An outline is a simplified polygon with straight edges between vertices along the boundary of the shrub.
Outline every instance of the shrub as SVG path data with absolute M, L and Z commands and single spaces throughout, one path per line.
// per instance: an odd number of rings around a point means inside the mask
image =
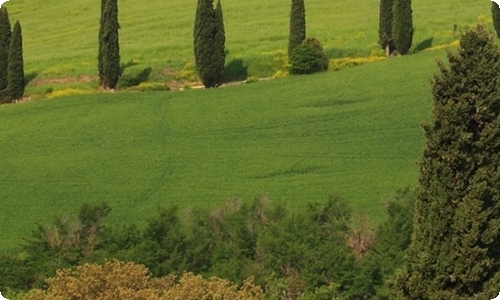
M 320 43 L 317 39 L 313 38 L 308 38 L 299 46 L 295 48 L 295 49 L 290 60 L 291 65 L 290 68 L 290 74 L 309 74 L 326 71 L 329 63 L 327 58 Z

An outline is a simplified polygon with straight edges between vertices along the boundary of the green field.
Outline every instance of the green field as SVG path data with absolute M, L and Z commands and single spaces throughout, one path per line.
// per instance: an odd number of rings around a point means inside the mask
M 211 90 L 192 90 L 181 92 L 122 93 L 89 95 L 37 101 L 0 107 L 0 148 L 2 152 L 0 163 L 0 196 L 2 208 L 0 212 L 0 248 L 6 248 L 26 234 L 36 221 L 46 221 L 57 215 L 76 212 L 80 203 L 107 201 L 113 209 L 111 221 L 141 221 L 159 205 L 178 204 L 183 207 L 205 205 L 223 202 L 234 196 L 248 201 L 263 195 L 298 210 L 310 201 L 326 201 L 329 194 L 339 194 L 350 200 L 356 208 L 375 220 L 382 218 L 383 200 L 397 189 L 415 185 L 417 177 L 417 162 L 422 144 L 422 131 L 418 123 L 428 118 L 430 106 L 429 79 L 436 70 L 434 60 L 436 55 L 444 56 L 442 50 L 376 63 L 342 71 L 303 77 L 296 77 Z
M 443 50 L 421 52 L 402 58 L 396 58 L 336 72 L 268 81 L 211 90 L 135 93 L 100 93 L 0 106 L 0 250 L 13 249 L 34 227 L 35 222 L 47 222 L 57 215 L 76 213 L 80 203 L 106 201 L 113 209 L 109 222 L 141 222 L 160 205 L 209 206 L 237 197 L 247 201 L 263 196 L 299 209 L 311 201 L 325 201 L 330 194 L 339 194 L 348 199 L 356 209 L 376 221 L 383 219 L 383 201 L 398 189 L 416 185 L 418 173 L 417 163 L 423 143 L 420 121 L 428 119 L 431 106 L 430 80 L 436 71 L 435 58 L 446 58 Z M 72 85 L 90 90 L 94 87 L 79 76 L 91 77 L 95 74 L 99 1 L 11 0 L 7 4 L 12 21 L 19 19 L 23 26 L 26 72 L 31 75 L 28 93 L 56 85 L 54 78 L 63 78 L 65 88 Z M 120 12 L 122 61 L 139 63 L 134 68 L 153 67 L 153 81 L 167 80 L 166 70 L 178 70 L 192 60 L 191 40 L 195 1 L 149 1 L 147 6 L 138 1 L 120 0 Z M 262 76 L 271 75 L 287 44 L 289 1 L 270 2 L 261 0 L 244 3 L 226 0 L 224 5 L 229 59 L 240 57 L 247 64 L 251 75 Z M 378 1 L 344 1 L 306 0 L 308 35 L 320 38 L 331 58 L 341 56 L 368 56 L 378 51 L 376 30 Z M 482 19 L 489 29 L 490 2 L 485 0 L 449 1 L 437 2 L 427 0 L 414 3 L 415 47 L 427 40 L 426 48 L 454 42 L 453 25 L 464 31 Z
M 63 78 L 64 84 L 82 89 L 89 85 L 73 81 L 74 77 L 87 81 L 96 75 L 97 40 L 100 12 L 100 0 L 65 1 L 55 0 L 11 0 L 5 4 L 9 11 L 12 23 L 19 19 L 23 27 L 25 62 L 25 71 L 33 80 L 28 87 L 30 92 L 42 92 L 46 89 L 33 86 L 43 84 L 58 90 L 59 81 L 46 81 L 47 78 Z M 196 0 L 147 1 L 119 0 L 119 9 L 121 58 L 123 63 L 133 62 L 136 72 L 149 67 L 153 68 L 152 79 L 157 81 L 168 80 L 179 76 L 178 71 L 187 63 L 193 63 L 192 38 Z M 238 0 L 223 0 L 226 35 L 226 47 L 229 54 L 227 62 L 240 57 L 248 68 L 249 76 L 260 77 L 270 77 L 283 66 L 288 39 L 289 10 L 290 0 L 256 0 L 243 2 Z M 348 1 L 306 0 L 307 35 L 317 37 L 323 44 L 330 58 L 346 56 L 365 56 L 375 53 L 383 55 L 378 44 L 378 0 L 352 0 Z M 447 0 L 439 1 L 423 0 L 413 2 L 415 34 L 413 50 L 426 46 L 446 44 L 456 39 L 459 33 L 482 21 L 491 29 L 490 12 L 491 2 L 486 0 Z M 458 29 L 454 35 L 453 30 L 455 23 Z

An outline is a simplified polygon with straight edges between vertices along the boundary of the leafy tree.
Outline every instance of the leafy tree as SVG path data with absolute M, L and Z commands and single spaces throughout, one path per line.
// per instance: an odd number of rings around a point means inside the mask
M 393 13 L 393 22 L 392 33 L 395 47 L 399 54 L 404 55 L 408 52 L 412 44 L 413 34 L 412 9 L 411 4 L 411 0 L 394 0 Z
M 225 35 L 222 8 L 220 1 L 218 1 L 216 8 L 213 7 L 213 0 L 198 0 L 195 19 L 194 34 L 194 50 L 195 62 L 198 75 L 205 87 L 210 88 L 217 87 L 222 83 L 225 60 Z
M 18 99 L 22 97 L 24 93 L 25 86 L 24 71 L 23 53 L 22 42 L 22 32 L 20 23 L 17 20 L 14 26 L 10 43 L 8 64 L 7 71 L 7 76 L 8 82 L 6 90 L 7 94 L 10 99 Z
M 78 267 L 74 270 L 67 269 L 59 270 L 55 276 L 46 280 L 47 290 L 34 289 L 23 298 L 29 300 L 41 300 L 64 299 L 84 300 L 88 299 L 101 300 L 133 300 L 148 299 L 152 300 L 169 299 L 183 299 L 187 300 L 208 299 L 224 299 L 257 300 L 264 298 L 261 288 L 255 285 L 252 279 L 246 280 L 239 288 L 227 280 L 214 277 L 205 280 L 202 276 L 184 272 L 180 279 L 173 275 L 160 278 L 152 278 L 147 268 L 141 265 L 130 262 L 115 261 L 107 261 L 103 264 L 85 264 Z
M 430 124 L 424 124 L 426 142 L 420 164 L 420 184 L 418 189 L 413 222 L 414 226 L 406 270 L 400 274 L 396 285 L 395 294 L 404 299 L 490 299 L 497 295 L 500 282 L 500 191 L 498 184 L 500 180 L 500 87 L 500 51 L 489 34 L 481 26 L 464 34 L 461 38 L 458 54 L 448 53 L 449 67 L 439 62 L 440 75 L 435 76 L 432 84 L 433 108 Z
M 306 37 L 306 28 L 305 9 L 304 0 L 291 0 L 290 25 L 289 41 L 288 50 L 288 55 L 290 59 L 295 48 L 302 44 Z
M 492 14 L 492 21 L 496 32 L 498 37 L 500 37 L 500 6 L 496 2 L 492 1 L 492 8 L 491 6 Z
M 386 53 L 387 57 L 389 57 L 391 52 L 394 47 L 394 43 L 392 34 L 393 20 L 393 12 L 394 0 L 380 0 L 379 9 L 379 43 Z
M 11 25 L 9 19 L 8 12 L 6 7 L 0 7 L 0 91 L 6 89 L 8 81 L 7 77 L 8 59 L 10 44 L 11 34 L 12 36 Z
M 117 0 L 102 0 L 101 5 L 101 26 L 99 32 L 98 68 L 100 78 L 102 87 L 106 89 L 114 89 L 117 85 L 120 74 L 119 33 L 118 32 L 119 28 L 118 17 L 118 9 Z

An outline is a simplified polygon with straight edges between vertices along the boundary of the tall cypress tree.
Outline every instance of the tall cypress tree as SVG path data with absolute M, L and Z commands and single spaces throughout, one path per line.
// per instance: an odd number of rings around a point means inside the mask
M 10 43 L 8 63 L 7 71 L 7 76 L 8 82 L 6 90 L 8 96 L 11 100 L 15 99 L 19 99 L 23 96 L 25 87 L 24 68 L 22 42 L 22 32 L 20 22 L 16 21 L 15 25 L 14 25 Z
M 395 47 L 399 54 L 403 55 L 407 53 L 410 48 L 412 44 L 413 34 L 412 9 L 411 4 L 411 0 L 394 0 L 393 11 L 393 26 L 392 33 L 394 41 Z
M 393 18 L 393 12 L 394 0 L 380 0 L 379 9 L 379 43 L 386 52 L 386 56 L 390 56 L 391 50 L 394 46 L 392 34 Z
M 215 10 L 213 6 L 213 0 L 198 0 L 195 19 L 193 48 L 197 73 L 206 88 L 218 87 L 222 83 L 225 58 L 224 48 L 225 38 L 222 10 L 222 7 L 219 1 Z
M 491 299 L 498 295 L 500 283 L 500 166 L 500 51 L 489 34 L 479 26 L 477 30 L 469 31 L 462 36 L 458 54 L 448 54 L 449 68 L 443 63 L 439 64 L 440 74 L 435 77 L 432 85 L 433 107 L 431 123 L 424 125 L 426 142 L 420 164 L 420 175 L 413 223 L 414 230 L 408 256 L 407 269 L 399 275 L 395 291 L 401 299 Z
M 492 1 L 492 8 L 491 6 L 492 14 L 492 21 L 496 32 L 498 37 L 500 37 L 500 6 L 496 2 Z
M 119 36 L 118 32 L 119 28 L 118 17 L 118 9 L 117 0 L 103 0 L 101 3 L 101 26 L 99 32 L 98 66 L 99 75 L 101 80 L 101 86 L 106 89 L 114 89 L 117 85 L 120 74 Z
M 7 8 L 4 7 L 0 7 L 0 91 L 4 90 L 7 86 L 8 81 L 7 78 L 8 56 L 9 52 L 11 35 L 12 35 L 11 26 L 9 19 Z
M 288 51 L 288 57 L 291 57 L 294 49 L 298 46 L 302 44 L 306 37 L 306 28 L 305 9 L 304 0 L 291 0 L 290 23 L 290 27 Z

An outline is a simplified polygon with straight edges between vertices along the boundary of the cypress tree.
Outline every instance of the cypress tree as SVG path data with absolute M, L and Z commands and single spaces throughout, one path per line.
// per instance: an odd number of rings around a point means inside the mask
M 420 175 L 413 224 L 414 228 L 406 270 L 400 274 L 396 284 L 395 294 L 403 299 L 491 299 L 498 295 L 500 283 L 500 166 L 500 51 L 489 34 L 479 26 L 477 30 L 469 31 L 462 36 L 458 54 L 448 54 L 449 67 L 439 62 L 440 74 L 436 75 L 432 83 L 433 109 L 430 124 L 424 125 L 426 142 L 420 164 Z
M 11 39 L 9 51 L 8 66 L 7 68 L 8 72 L 7 76 L 8 82 L 6 90 L 7 94 L 10 99 L 18 99 L 22 97 L 24 93 L 25 85 L 24 73 L 23 60 L 22 37 L 21 25 L 17 20 L 14 26 L 12 34 Z
M 386 52 L 386 56 L 389 57 L 391 52 L 392 48 L 394 48 L 392 33 L 393 19 L 393 12 L 394 0 L 380 0 L 379 9 L 379 43 Z
M 305 9 L 304 0 L 292 0 L 291 4 L 290 21 L 289 46 L 288 44 L 288 56 L 289 58 L 293 55 L 293 50 L 298 46 L 302 44 L 306 37 L 306 28 Z
M 194 33 L 194 54 L 197 73 L 206 88 L 218 87 L 222 83 L 225 58 L 225 38 L 222 9 L 219 1 L 215 10 L 213 6 L 213 0 L 198 0 L 195 20 Z
M 101 81 L 101 86 L 106 89 L 114 89 L 117 85 L 120 74 L 119 36 L 118 32 L 119 28 L 118 17 L 118 9 L 117 0 L 104 0 L 101 3 L 101 27 L 99 33 L 100 41 L 98 55 L 98 68 Z
M 393 26 L 392 33 L 395 47 L 399 54 L 403 55 L 407 53 L 410 48 L 412 44 L 413 32 L 412 13 L 411 0 L 394 0 L 393 11 Z
M 10 44 L 11 34 L 12 36 L 11 25 L 9 19 L 7 8 L 3 7 L 0 7 L 0 91 L 4 90 L 7 86 L 7 75 L 8 59 Z
M 492 8 L 491 6 L 492 14 L 492 21 L 496 32 L 498 37 L 500 37 L 500 9 L 499 4 L 495 3 L 497 2 L 492 1 Z

